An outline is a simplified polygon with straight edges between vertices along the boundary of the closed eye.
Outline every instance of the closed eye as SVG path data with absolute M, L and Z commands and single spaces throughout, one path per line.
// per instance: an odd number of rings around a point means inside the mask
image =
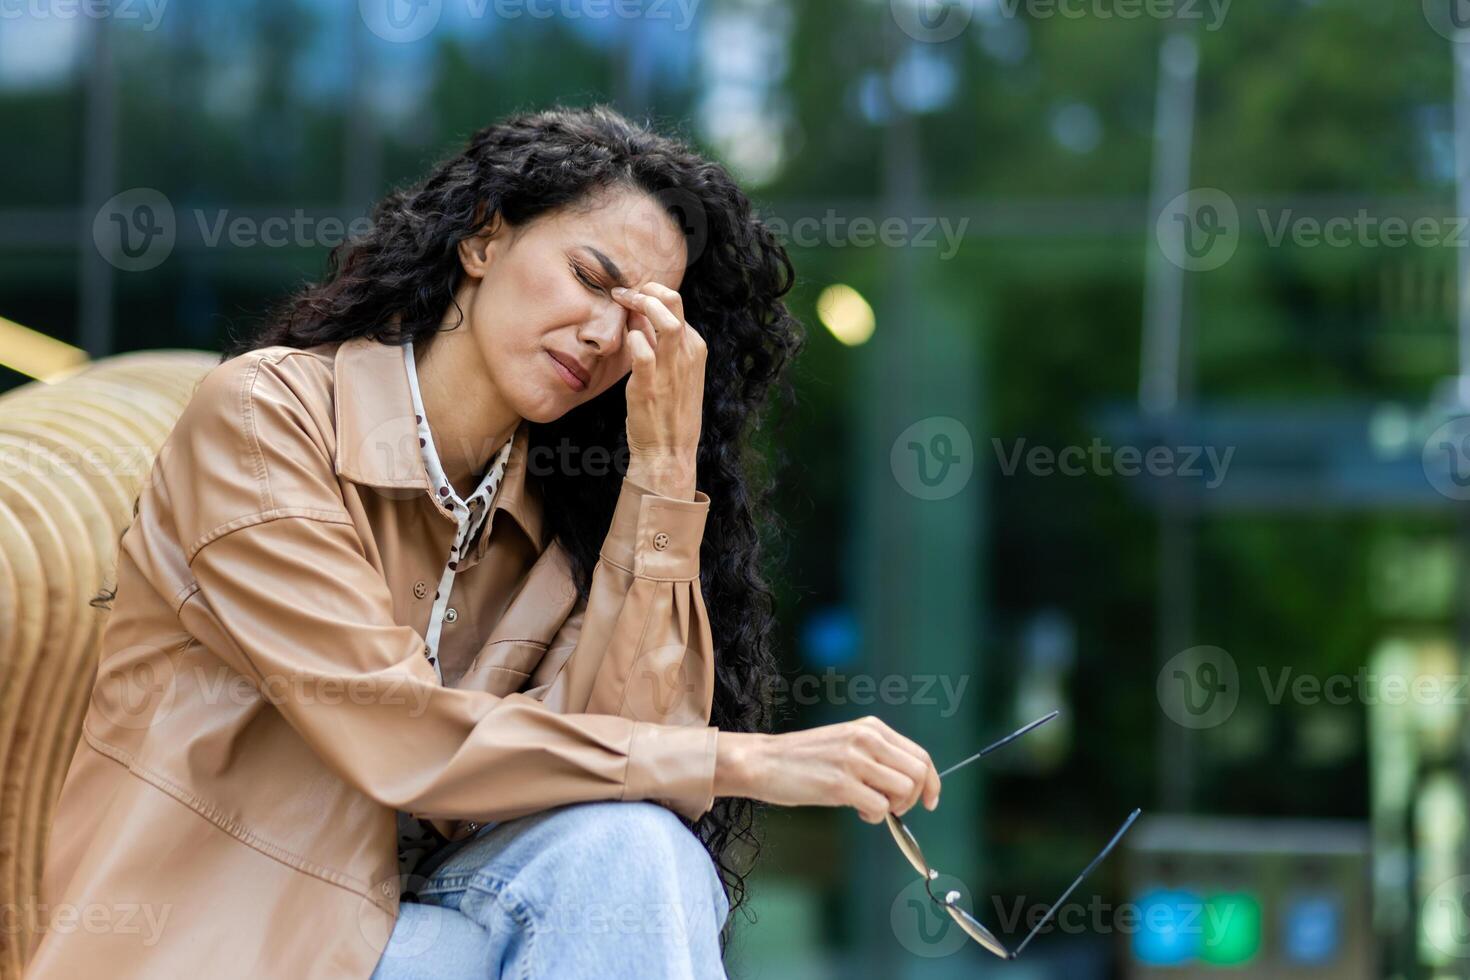
M 590 275 L 579 265 L 574 262 L 569 265 L 571 266 L 573 273 L 579 281 L 583 283 L 586 287 L 595 292 L 601 293 L 605 292 L 605 288 L 592 279 Z

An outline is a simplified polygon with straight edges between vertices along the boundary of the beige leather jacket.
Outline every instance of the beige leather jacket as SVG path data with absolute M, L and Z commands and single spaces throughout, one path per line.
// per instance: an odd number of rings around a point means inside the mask
M 714 682 L 712 641 L 697 572 L 708 496 L 689 501 L 660 496 L 625 479 L 586 602 L 577 602 L 564 552 L 543 545 L 541 503 L 528 481 L 527 426 L 517 430 L 489 532 L 459 565 L 440 648 L 444 686 L 424 656 L 427 619 L 457 524 L 432 496 L 419 449 L 402 351 L 396 346 L 360 339 L 303 350 L 274 346 L 232 358 L 207 374 L 155 461 L 134 521 L 121 541 L 114 608 L 105 631 L 94 691 L 52 826 L 42 888 L 40 938 L 27 977 L 370 977 L 394 924 L 401 892 L 394 811 L 422 816 L 453 840 L 477 826 L 576 801 L 654 799 L 693 820 L 712 806 L 717 729 L 709 725 Z

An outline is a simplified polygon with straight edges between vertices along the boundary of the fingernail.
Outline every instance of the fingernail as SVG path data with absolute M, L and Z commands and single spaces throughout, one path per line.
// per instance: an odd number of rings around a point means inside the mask
M 611 294 L 612 295 L 617 298 L 621 298 L 630 291 L 626 287 L 620 286 L 612 287 Z

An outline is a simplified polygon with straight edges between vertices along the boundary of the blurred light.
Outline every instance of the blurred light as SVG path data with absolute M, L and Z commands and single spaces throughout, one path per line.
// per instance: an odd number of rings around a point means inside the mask
M 893 100 L 910 112 L 919 113 L 940 109 L 951 100 L 957 85 L 957 74 L 953 65 L 944 58 L 938 45 L 912 45 L 892 69 Z
M 763 103 L 764 96 L 761 92 L 731 84 L 720 84 L 709 89 L 700 102 L 699 111 L 703 126 L 722 157 L 744 182 L 754 185 L 763 185 L 774 179 L 787 157 L 780 122 L 769 113 Z
M 1287 902 L 1282 919 L 1283 945 L 1286 958 L 1291 962 L 1306 965 L 1324 965 L 1336 958 L 1342 942 L 1342 910 L 1340 896 L 1328 894 L 1294 896 Z
M 1419 170 L 1421 178 L 1427 182 L 1450 183 L 1456 178 L 1453 116 L 1450 107 L 1446 105 L 1437 104 L 1417 107 L 1413 113 L 1414 126 L 1419 136 Z
M 1206 900 L 1203 918 L 1206 936 L 1200 951 L 1203 962 L 1224 966 L 1238 966 L 1254 958 L 1261 946 L 1261 910 L 1259 902 L 1249 892 L 1217 893 Z
M 1053 111 L 1050 123 L 1051 133 L 1056 142 L 1064 148 L 1076 154 L 1090 153 L 1100 144 L 1102 137 L 1102 125 L 1096 111 L 1084 103 L 1075 102 L 1060 106 Z
M 0 364 L 21 374 L 49 383 L 54 383 L 72 374 L 89 361 L 87 353 L 83 350 L 0 317 Z
M 1025 21 L 1005 16 L 995 16 L 995 18 L 981 19 L 979 35 L 980 49 L 1004 65 L 1017 65 L 1025 59 L 1030 47 L 1030 33 Z
M 1162 55 L 1163 68 L 1174 78 L 1181 79 L 1196 74 L 1198 67 L 1198 47 L 1192 36 L 1183 32 L 1174 32 L 1164 41 Z
M 887 88 L 881 75 L 873 71 L 867 71 L 855 82 L 858 111 L 867 122 L 874 125 L 880 125 L 886 122 L 890 115 Z
M 853 662 L 856 658 L 858 647 L 858 626 L 850 609 L 840 606 L 818 610 L 806 619 L 801 628 L 801 641 L 804 661 L 815 666 L 828 667 L 842 666 Z
M 704 86 L 696 112 L 700 126 L 723 159 L 744 182 L 757 187 L 775 180 L 788 156 L 785 137 L 793 115 L 782 92 L 782 81 L 788 69 L 793 28 L 791 10 L 774 4 L 769 6 L 724 10 L 701 21 L 700 60 Z
M 1384 456 L 1397 456 L 1407 448 L 1412 435 L 1413 421 L 1407 409 L 1400 405 L 1392 403 L 1385 403 L 1375 407 L 1370 418 L 1369 427 L 1369 441 L 1375 451 Z
M 83 40 L 84 17 L 27 17 L 18 20 L 19 7 L 3 19 L 7 22 L 5 29 L 0 30 L 0 89 L 13 89 L 59 87 L 69 81 L 79 61 Z
M 853 287 L 838 283 L 826 287 L 819 296 L 816 304 L 818 315 L 824 325 L 837 340 L 847 346 L 856 346 L 870 340 L 875 328 L 875 318 L 873 310 L 866 300 Z
M 1144 893 L 1137 902 L 1140 927 L 1133 937 L 1133 954 L 1139 963 L 1151 966 L 1168 966 L 1186 963 L 1197 955 L 1200 936 L 1199 928 L 1201 896 L 1190 892 L 1158 889 Z

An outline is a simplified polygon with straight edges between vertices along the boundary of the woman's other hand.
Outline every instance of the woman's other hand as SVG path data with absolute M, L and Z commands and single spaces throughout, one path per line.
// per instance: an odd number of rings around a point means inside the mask
M 901 816 L 922 798 L 927 809 L 933 810 L 939 801 L 940 779 L 927 751 L 874 716 L 868 716 L 857 720 L 775 735 L 721 731 L 717 737 L 715 795 L 748 797 L 780 805 L 853 806 L 865 822 L 878 824 L 889 811 Z

